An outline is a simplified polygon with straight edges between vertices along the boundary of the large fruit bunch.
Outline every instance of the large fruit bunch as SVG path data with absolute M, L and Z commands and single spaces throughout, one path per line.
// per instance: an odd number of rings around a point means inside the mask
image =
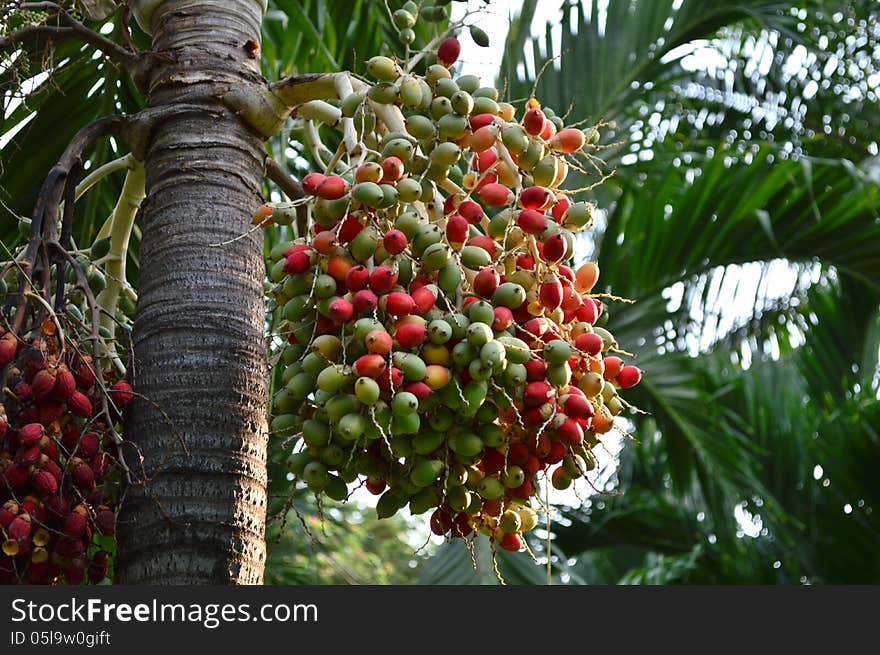
M 600 325 L 608 318 L 600 295 L 590 295 L 600 273 L 594 262 L 571 269 L 575 233 L 591 227 L 593 206 L 561 188 L 578 154 L 599 138 L 596 128 L 565 127 L 561 118 L 532 98 L 521 113 L 473 76 L 455 76 L 451 69 L 459 54 L 460 43 L 452 36 L 438 45 L 435 62 L 418 75 L 391 57 L 374 57 L 365 64 L 373 83 L 339 102 L 340 116 L 354 118 L 363 151 L 349 171 L 308 174 L 302 181 L 312 222 L 308 235 L 273 248 L 269 268 L 278 324 L 288 340 L 280 355 L 282 389 L 273 397 L 273 434 L 297 445 L 289 459 L 290 471 L 316 493 L 341 501 L 349 495 L 348 483 L 361 479 L 378 498 L 378 516 L 389 517 L 407 505 L 413 514 L 429 512 L 432 532 L 462 538 L 478 530 L 508 551 L 524 548 L 523 534 L 536 526 L 541 508 L 537 489 L 544 476 L 560 489 L 598 466 L 592 451 L 626 405 L 617 391 L 638 384 L 642 371 L 618 358 L 615 338 Z M 290 224 L 296 202 L 262 206 L 254 219 Z
M 0 403 L 0 583 L 46 584 L 62 580 L 75 585 L 86 579 L 95 584 L 107 577 L 112 537 L 115 533 L 117 490 L 119 481 L 118 450 L 105 414 L 101 410 L 103 399 L 93 357 L 73 339 L 62 340 L 55 323 L 47 320 L 36 333 L 23 340 L 13 332 L 0 327 L 0 374 L 4 396 Z M 130 387 L 123 381 L 116 381 L 110 394 L 115 406 L 122 407 L 131 399 Z

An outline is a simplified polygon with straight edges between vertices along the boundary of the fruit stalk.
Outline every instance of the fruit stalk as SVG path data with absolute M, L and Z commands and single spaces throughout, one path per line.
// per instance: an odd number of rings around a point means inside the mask
M 100 325 L 109 330 L 111 335 L 115 335 L 116 323 L 114 319 L 121 291 L 126 282 L 126 269 L 127 251 L 131 233 L 137 213 L 145 196 L 145 173 L 143 163 L 131 157 L 128 163 L 128 168 L 121 192 L 111 216 L 110 239 L 110 250 L 106 259 L 106 269 L 107 285 L 97 297 L 98 304 L 105 310 L 100 317 Z M 111 352 L 114 362 L 117 366 L 121 365 L 117 357 Z M 112 337 L 108 342 L 111 351 L 115 348 Z

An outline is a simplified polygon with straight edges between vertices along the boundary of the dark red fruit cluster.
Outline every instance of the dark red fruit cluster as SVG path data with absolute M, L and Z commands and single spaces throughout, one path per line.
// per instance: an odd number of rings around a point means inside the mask
M 104 547 L 111 546 L 116 524 L 116 500 L 119 478 L 118 453 L 105 415 L 101 413 L 102 399 L 92 358 L 69 340 L 62 344 L 54 332 L 26 341 L 0 327 L 0 377 L 4 394 L 0 407 L 0 584 L 51 584 L 62 581 L 75 585 L 87 580 L 95 585 L 108 577 L 109 553 Z M 114 414 L 133 398 L 128 383 L 120 379 L 109 392 Z

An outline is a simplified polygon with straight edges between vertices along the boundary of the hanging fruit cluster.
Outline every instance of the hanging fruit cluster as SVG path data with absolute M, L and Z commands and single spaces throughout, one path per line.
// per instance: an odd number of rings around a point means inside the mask
M 614 417 L 627 406 L 617 392 L 638 383 L 643 372 L 619 358 L 615 338 L 601 326 L 608 317 L 600 297 L 591 294 L 600 272 L 594 262 L 571 269 L 575 233 L 591 227 L 593 206 L 561 188 L 578 154 L 599 138 L 597 130 L 564 126 L 562 119 L 532 98 L 521 114 L 473 76 L 453 76 L 461 44 L 452 36 L 437 47 L 436 62 L 418 75 L 394 58 L 374 57 L 365 63 L 372 85 L 340 101 L 341 116 L 353 118 L 366 153 L 347 171 L 308 174 L 302 181 L 313 223 L 307 236 L 275 246 L 270 255 L 269 273 L 277 320 L 288 342 L 280 353 L 282 387 L 273 398 L 272 434 L 298 444 L 289 460 L 290 471 L 313 491 L 341 501 L 349 495 L 348 483 L 361 479 L 378 498 L 377 513 L 385 518 L 408 506 L 412 514 L 429 513 L 432 532 L 462 538 L 478 530 L 512 552 L 524 547 L 522 535 L 538 524 L 538 485 L 545 477 L 563 489 L 598 465 L 592 450 L 614 426 Z M 290 224 L 295 202 L 261 206 L 254 220 Z
M 30 238 L 12 251 L 2 244 L 7 259 L 0 267 L 0 507 L 0 584 L 100 583 L 108 577 L 115 551 L 115 531 L 121 484 L 128 471 L 120 448 L 121 412 L 135 394 L 124 378 L 125 367 L 115 348 L 125 345 L 127 317 L 119 296 L 125 287 L 124 251 L 111 252 L 111 238 L 120 229 L 130 229 L 134 214 L 119 228 L 120 211 L 115 211 L 91 248 L 77 249 L 71 235 L 78 167 L 60 163 L 55 168 L 64 184 L 43 184 L 32 219 L 20 218 L 20 230 Z M 107 261 L 107 277 L 99 269 Z
M 4 393 L 0 410 L 0 584 L 22 583 L 45 584 L 60 580 L 76 585 L 86 579 L 96 584 L 106 578 L 110 554 L 92 537 L 113 537 L 116 520 L 116 488 L 119 482 L 118 451 L 105 417 L 100 410 L 102 400 L 93 358 L 71 340 L 62 341 L 54 323 L 47 321 L 37 335 L 24 341 L 13 332 L 0 328 L 0 369 Z M 131 388 L 122 379 L 113 385 L 111 396 L 116 407 L 123 407 L 131 398 Z

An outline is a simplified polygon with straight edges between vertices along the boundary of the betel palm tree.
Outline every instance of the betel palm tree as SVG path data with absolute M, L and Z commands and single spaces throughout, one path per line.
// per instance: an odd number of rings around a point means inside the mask
M 257 583 L 264 580 L 268 374 L 265 337 L 263 238 L 249 231 L 251 215 L 271 189 L 265 184 L 266 138 L 222 97 L 232 91 L 265 88 L 268 82 L 301 72 L 324 73 L 353 67 L 355 53 L 377 52 L 392 33 L 385 3 L 361 2 L 333 3 L 287 0 L 242 0 L 193 3 L 170 0 L 31 2 L 0 2 L 3 107 L 0 124 L 2 154 L 0 235 L 10 250 L 20 242 L 19 218 L 31 214 L 42 180 L 76 134 L 93 147 L 74 153 L 90 172 L 117 156 L 119 160 L 102 172 L 129 170 L 124 188 L 121 172 L 77 203 L 72 239 L 82 249 L 93 241 L 123 190 L 130 217 L 143 198 L 140 221 L 127 251 L 129 280 L 138 284 L 137 313 L 132 331 L 133 365 L 129 369 L 140 396 L 128 411 L 126 437 L 144 463 L 131 473 L 143 483 L 130 487 L 120 522 L 116 580 L 131 583 Z M 269 147 L 283 157 L 289 143 L 275 138 Z M 109 114 L 118 116 L 88 129 L 83 127 Z M 71 169 L 64 169 L 59 180 L 72 180 Z M 259 57 L 261 40 L 268 56 Z
M 878 341 L 880 337 L 880 190 L 877 185 L 878 10 L 868 2 L 692 2 L 611 0 L 603 10 L 598 2 L 563 2 L 562 17 L 536 38 L 527 34 L 537 3 L 527 1 L 511 29 L 500 74 L 514 97 L 527 97 L 535 85 L 538 97 L 557 107 L 573 102 L 568 121 L 602 118 L 615 124 L 605 132 L 603 157 L 615 172 L 596 197 L 602 211 L 593 241 L 581 243 L 580 258 L 598 259 L 603 279 L 618 294 L 639 300 L 635 305 L 611 304 L 609 326 L 622 343 L 639 343 L 637 363 L 647 372 L 634 401 L 649 414 L 632 416 L 637 443 L 625 444 L 618 469 L 601 478 L 624 495 L 594 495 L 580 508 L 562 508 L 562 522 L 554 527 L 554 562 L 563 581 L 657 583 L 680 582 L 876 582 L 880 575 L 874 551 L 880 532 L 876 511 L 878 450 Z M 446 548 L 426 570 L 423 581 L 452 579 L 470 560 Z M 541 578 L 500 562 L 515 582 L 540 582 Z M 534 81 L 544 62 L 558 54 L 561 58 Z

